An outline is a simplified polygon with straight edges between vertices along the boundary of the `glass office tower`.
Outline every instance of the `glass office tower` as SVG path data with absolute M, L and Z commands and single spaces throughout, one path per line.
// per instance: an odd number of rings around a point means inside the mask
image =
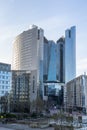
M 65 82 L 67 82 L 73 79 L 74 77 L 75 79 L 76 73 L 76 27 L 74 26 L 72 27 L 71 28 L 66 30 L 65 33 Z
M 49 67 L 50 53 L 50 49 L 49 42 L 46 38 L 45 36 L 44 39 L 44 45 L 43 58 L 44 59 L 43 62 L 43 78 L 44 82 L 48 80 L 48 71 Z
M 56 48 L 57 50 L 57 55 L 56 53 L 57 57 L 56 59 L 57 63 L 57 69 L 56 73 L 57 79 L 59 82 L 64 83 L 65 81 L 65 39 L 66 38 L 62 37 L 61 38 L 57 40 Z
M 76 76 L 76 27 L 74 26 L 72 27 L 71 28 L 66 30 L 65 33 L 65 83 L 66 83 L 75 78 Z M 64 90 L 64 104 L 66 104 L 66 98 L 67 90 L 65 85 Z
M 48 81 L 52 81 L 50 82 L 55 81 L 56 81 L 56 45 L 54 41 L 49 41 L 50 48 L 50 52 L 49 63 L 48 76 Z

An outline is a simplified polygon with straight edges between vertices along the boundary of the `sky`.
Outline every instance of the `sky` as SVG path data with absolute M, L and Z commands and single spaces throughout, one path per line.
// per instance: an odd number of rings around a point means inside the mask
M 29 25 L 34 24 L 44 29 L 44 35 L 45 35 L 47 39 L 57 41 L 61 36 L 65 35 L 65 30 L 75 25 L 76 27 L 76 64 L 77 76 L 78 76 L 85 73 L 83 72 L 87 72 L 87 45 L 86 41 L 87 33 L 87 0 L 0 0 L 0 62 L 9 63 L 11 64 L 12 62 L 12 47 L 14 40 L 15 37 L 22 32 L 29 29 Z

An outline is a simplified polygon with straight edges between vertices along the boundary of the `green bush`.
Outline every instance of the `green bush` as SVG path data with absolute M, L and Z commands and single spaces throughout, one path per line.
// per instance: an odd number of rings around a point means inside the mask
M 34 111 L 31 115 L 32 118 L 36 118 L 37 116 L 37 115 Z
M 6 118 L 16 118 L 16 115 L 15 114 L 7 113 L 6 116 Z

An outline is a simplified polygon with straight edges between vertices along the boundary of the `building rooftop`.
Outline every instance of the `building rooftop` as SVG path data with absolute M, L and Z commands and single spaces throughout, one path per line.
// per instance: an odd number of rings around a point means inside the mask
M 48 39 L 47 41 L 46 37 L 44 37 L 44 43 L 48 43 Z
M 65 38 L 63 36 L 57 40 L 57 44 L 59 42 L 64 42 L 65 40 Z

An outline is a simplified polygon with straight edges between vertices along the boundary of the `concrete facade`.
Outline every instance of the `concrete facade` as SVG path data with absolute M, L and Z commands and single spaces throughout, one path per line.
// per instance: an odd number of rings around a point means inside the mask
M 42 29 L 37 27 L 38 26 L 33 25 L 31 26 L 30 26 L 29 30 L 25 31 L 19 35 L 15 38 L 15 42 L 13 44 L 13 60 L 12 69 L 15 70 L 26 70 L 26 73 L 30 73 L 31 77 L 30 78 L 30 93 L 31 97 L 30 101 L 35 100 L 36 96 L 37 97 L 38 90 L 39 88 L 39 93 L 42 97 L 43 80 L 43 47 L 44 33 Z M 33 85 L 33 80 L 35 80 L 35 85 Z M 36 91 L 32 91 L 33 87 L 35 90 Z
M 81 108 L 82 110 L 87 112 L 87 76 L 86 75 L 82 75 L 72 80 L 66 84 L 66 96 L 67 94 L 66 99 L 66 106 L 70 108 L 74 108 L 72 109 L 77 108 Z

